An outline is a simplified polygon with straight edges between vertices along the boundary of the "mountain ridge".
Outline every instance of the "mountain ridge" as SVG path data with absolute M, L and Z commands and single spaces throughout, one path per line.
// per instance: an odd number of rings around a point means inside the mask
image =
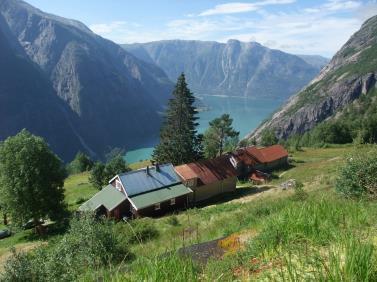
M 85 143 L 90 150 L 97 158 L 101 158 L 109 147 L 120 147 L 128 150 L 143 145 L 150 145 L 151 140 L 158 137 L 159 127 L 162 121 L 161 114 L 170 96 L 173 85 L 164 72 L 156 66 L 140 60 L 116 44 L 95 34 L 82 23 L 45 13 L 21 0 L 3 0 L 0 4 L 0 12 L 10 32 L 17 40 L 26 55 L 45 75 L 50 81 L 56 95 L 73 111 L 78 118 L 71 122 L 75 131 Z M 66 161 L 74 156 L 71 154 L 62 156 Z M 77 146 L 76 151 L 84 148 Z
M 234 39 L 224 43 L 213 41 L 183 40 L 165 40 L 146 43 L 123 44 L 122 47 L 144 61 L 153 63 L 162 68 L 171 80 L 176 78 L 181 71 L 185 72 L 189 85 L 196 94 L 218 94 L 230 96 L 277 97 L 284 99 L 300 89 L 313 78 L 319 72 L 319 68 L 308 63 L 298 56 L 267 48 L 256 42 L 242 42 Z
M 361 27 L 342 47 L 334 56 L 331 60 L 328 65 L 324 67 L 318 76 L 314 79 L 301 91 L 295 95 L 279 110 L 269 119 L 246 137 L 250 139 L 255 138 L 259 140 L 264 129 L 273 129 L 278 139 L 286 139 L 290 136 L 296 134 L 301 134 L 311 129 L 324 120 L 332 119 L 348 105 L 367 93 L 376 86 L 377 74 L 377 16 L 374 16 L 365 22 Z

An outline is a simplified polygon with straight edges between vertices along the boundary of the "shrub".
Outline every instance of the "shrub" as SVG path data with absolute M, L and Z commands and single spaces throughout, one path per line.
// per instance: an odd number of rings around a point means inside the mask
M 154 224 L 153 220 L 146 218 L 141 219 L 136 219 L 131 222 L 127 223 L 120 222 L 114 226 L 115 232 L 119 238 L 123 245 L 135 244 L 139 243 L 143 243 L 158 237 L 159 233 Z
M 72 220 L 70 229 L 58 242 L 52 243 L 50 247 L 40 247 L 34 251 L 27 254 L 20 253 L 18 254 L 14 253 L 12 257 L 8 260 L 5 266 L 5 270 L 1 278 L 2 281 L 71 281 L 75 280 L 88 269 L 96 269 L 100 267 L 108 265 L 109 262 L 117 262 L 123 260 L 128 253 L 126 249 L 120 245 L 113 231 L 112 223 L 108 221 L 98 221 L 91 215 L 84 215 L 80 217 Z M 25 279 L 23 273 L 29 274 Z
M 298 181 L 296 181 L 294 189 L 294 194 L 292 198 L 293 200 L 298 201 L 303 201 L 307 199 L 309 195 L 308 194 L 303 188 L 304 186 L 302 182 Z
M 368 154 L 356 155 L 356 154 L 348 158 L 346 164 L 340 169 L 339 176 L 336 182 L 336 187 L 337 191 L 344 195 L 348 197 L 360 197 L 364 195 L 372 198 L 376 198 L 377 194 L 377 149 L 373 149 L 373 150 L 367 153 Z
M 174 215 L 167 218 L 167 223 L 173 226 L 178 226 L 180 224 L 178 219 L 177 216 Z
M 73 161 L 68 165 L 68 172 L 71 174 L 79 173 L 91 170 L 94 164 L 94 163 L 88 156 L 81 152 L 78 152 Z

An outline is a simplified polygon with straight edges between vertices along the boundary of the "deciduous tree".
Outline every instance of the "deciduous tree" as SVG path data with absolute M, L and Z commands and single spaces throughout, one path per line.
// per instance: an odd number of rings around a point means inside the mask
M 64 180 L 66 176 L 66 172 L 63 164 L 59 158 L 52 152 L 45 141 L 40 137 L 35 136 L 25 130 L 23 130 L 16 135 L 5 140 L 0 146 L 0 204 L 4 210 L 10 217 L 13 223 L 22 224 L 32 219 L 38 224 L 40 218 L 49 218 L 53 220 L 59 220 L 65 215 L 66 207 L 64 200 Z

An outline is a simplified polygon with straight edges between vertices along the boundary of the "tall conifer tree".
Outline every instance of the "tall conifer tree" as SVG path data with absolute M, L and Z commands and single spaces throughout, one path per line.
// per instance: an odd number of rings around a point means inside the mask
M 197 120 L 198 120 L 196 108 L 194 107 L 195 97 L 188 88 L 183 72 L 179 77 L 173 93 L 173 98 L 169 101 L 167 110 L 165 115 L 165 119 L 160 132 L 160 144 L 156 146 L 153 155 L 153 159 L 158 162 L 163 163 L 170 162 L 176 165 L 194 161 L 200 158 L 202 154 L 201 136 L 197 134 L 196 128 L 198 125 Z

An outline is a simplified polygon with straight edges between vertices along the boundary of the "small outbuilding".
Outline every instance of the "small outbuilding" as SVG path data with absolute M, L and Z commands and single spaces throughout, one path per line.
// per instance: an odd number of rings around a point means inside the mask
M 252 146 L 238 149 L 238 150 L 231 154 L 230 159 L 233 165 L 237 170 L 240 175 L 245 177 L 256 171 L 265 172 L 270 172 L 274 170 L 288 165 L 288 153 L 283 146 L 279 145 L 268 146 L 270 147 L 257 148 L 256 146 Z
M 193 192 L 189 197 L 191 203 L 197 203 L 227 192 L 235 191 L 237 180 L 237 172 L 229 160 L 229 156 L 225 155 L 214 159 L 195 162 L 174 167 L 177 173 L 180 177 L 184 185 L 190 188 Z

